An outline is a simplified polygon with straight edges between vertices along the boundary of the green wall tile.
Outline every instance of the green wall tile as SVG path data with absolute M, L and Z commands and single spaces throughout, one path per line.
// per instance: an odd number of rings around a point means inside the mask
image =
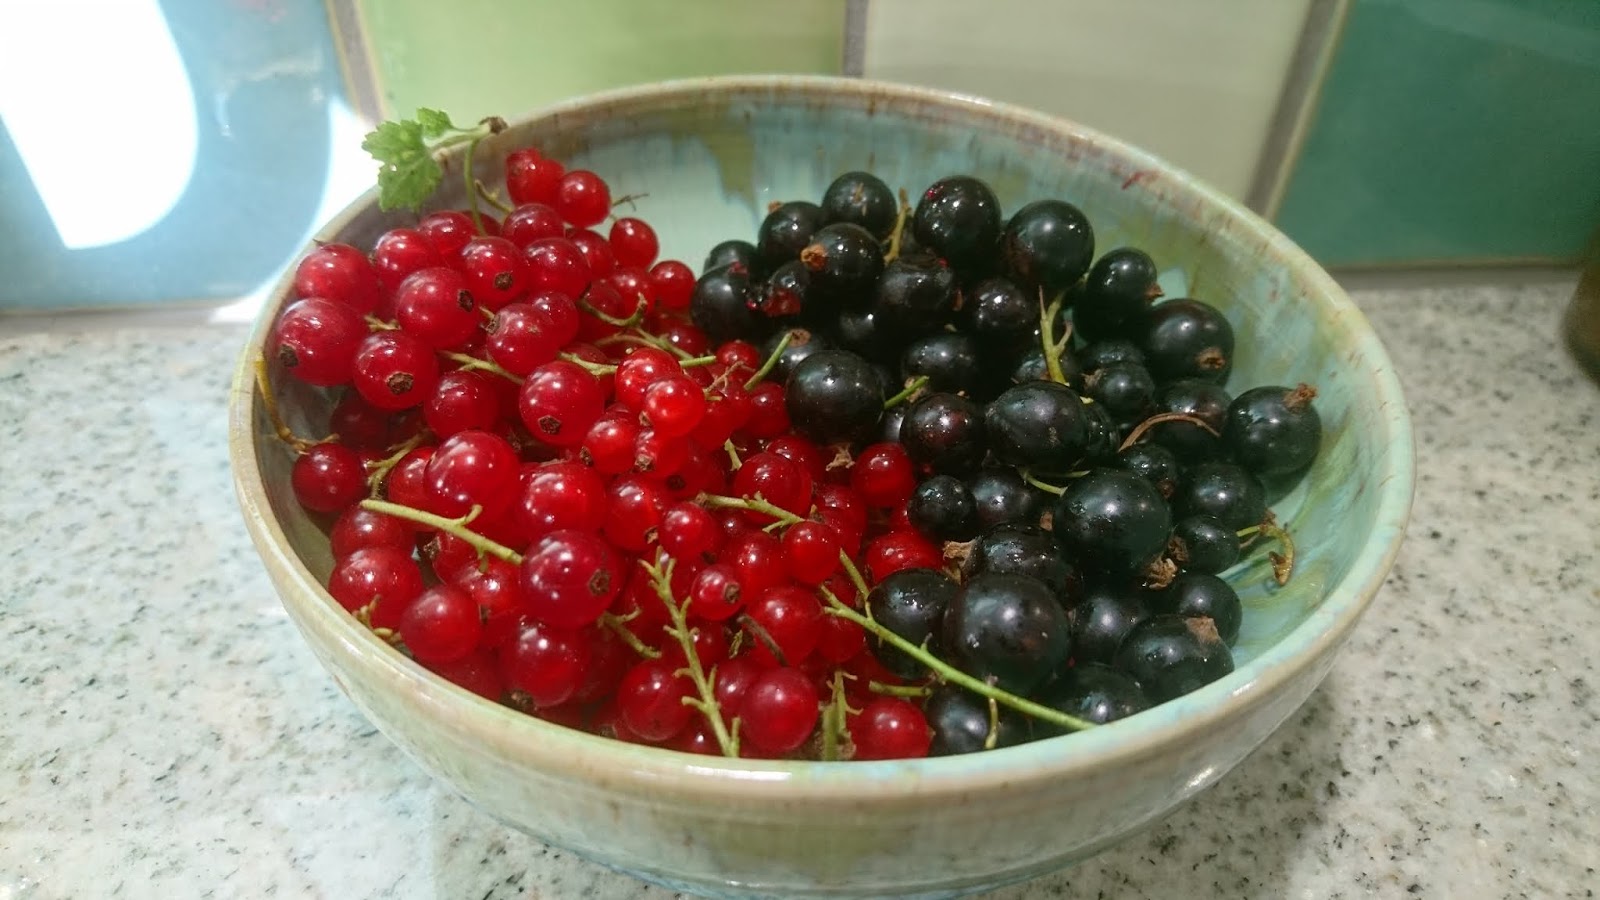
M 460 122 L 492 114 L 511 116 L 592 91 L 663 79 L 750 72 L 839 74 L 843 51 L 844 0 L 648 2 L 644 0 L 531 0 L 522 3 L 511 0 L 358 0 L 387 114 L 408 114 L 419 105 L 444 109 Z
M 1600 3 L 1595 0 L 1355 0 L 1301 153 L 1277 215 L 1278 225 L 1327 265 L 1575 259 L 1600 228 Z

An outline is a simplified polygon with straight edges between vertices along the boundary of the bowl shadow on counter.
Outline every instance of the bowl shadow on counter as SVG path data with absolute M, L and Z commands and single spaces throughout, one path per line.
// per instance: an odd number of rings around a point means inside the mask
M 1038 900 L 1043 897 L 1091 900 L 1102 897 L 1154 898 L 1177 897 L 1279 898 L 1285 895 L 1291 870 L 1307 850 L 1301 846 L 1307 834 L 1321 829 L 1325 802 L 1338 795 L 1340 779 L 1349 775 L 1340 758 L 1337 724 L 1350 718 L 1349 705 L 1332 682 L 1324 682 L 1289 721 L 1218 783 L 1145 832 L 1071 868 L 981 896 L 996 900 Z M 610 870 L 505 827 L 446 789 L 434 784 L 437 794 L 431 864 L 437 886 L 477 886 L 471 897 L 498 900 L 536 896 L 580 896 L 592 898 L 668 898 L 675 894 Z

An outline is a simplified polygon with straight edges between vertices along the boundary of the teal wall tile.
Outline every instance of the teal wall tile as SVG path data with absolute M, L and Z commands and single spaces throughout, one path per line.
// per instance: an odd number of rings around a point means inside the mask
M 1337 266 L 1575 260 L 1600 228 L 1600 3 L 1593 0 L 1355 0 L 1275 221 L 1323 263 Z

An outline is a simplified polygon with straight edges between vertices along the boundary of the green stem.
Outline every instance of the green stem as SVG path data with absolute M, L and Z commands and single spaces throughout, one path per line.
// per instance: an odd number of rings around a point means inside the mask
M 911 211 L 909 199 L 905 190 L 901 188 L 898 192 L 899 205 L 897 211 L 895 224 L 890 236 L 888 249 L 884 258 L 885 263 L 891 262 L 899 256 L 901 250 L 903 234 Z
M 1247 538 L 1257 534 L 1278 541 L 1284 551 L 1280 554 L 1274 551 L 1268 553 L 1276 583 L 1282 586 L 1287 584 L 1292 575 L 1296 554 L 1296 549 L 1291 536 L 1284 528 L 1270 521 L 1235 532 L 1239 538 Z
M 387 457 L 379 461 L 367 463 L 370 497 L 377 499 L 388 473 L 410 452 L 423 444 L 430 434 L 424 429 L 401 444 Z
M 868 681 L 868 690 L 874 693 L 886 696 L 917 699 L 929 697 L 933 690 L 927 686 L 913 685 L 895 685 L 874 681 Z
M 891 409 L 908 399 L 924 388 L 929 380 L 929 376 L 923 375 L 911 380 L 902 391 L 885 400 L 883 407 L 886 411 Z
M 1061 366 L 1060 357 L 1062 347 L 1058 346 L 1054 337 L 1054 322 L 1061 309 L 1062 299 L 1058 298 L 1047 306 L 1041 289 L 1039 298 L 1040 318 L 1040 329 L 1042 350 L 1050 380 L 1062 384 L 1067 384 L 1067 379 Z
M 743 384 L 746 391 L 752 390 L 756 386 L 772 371 L 781 355 L 789 345 L 795 335 L 792 330 L 784 333 L 773 351 L 751 377 Z
M 686 369 L 706 366 L 714 364 L 719 360 L 715 355 L 709 355 L 700 357 L 692 357 L 681 360 L 680 367 Z
M 758 493 L 750 499 L 718 495 L 702 494 L 697 498 L 701 504 L 713 507 L 746 510 L 769 516 L 775 520 L 772 524 L 782 527 L 799 523 L 803 518 L 766 500 Z
M 730 438 L 724 442 L 723 448 L 729 457 L 731 470 L 736 471 L 742 466 L 742 461 L 739 456 L 737 449 Z
M 476 506 L 466 515 L 454 520 L 421 510 L 385 501 L 370 498 L 360 502 L 362 508 L 419 523 L 455 536 L 481 553 L 492 556 L 514 565 L 520 565 L 524 559 L 521 554 L 510 548 L 470 531 L 467 526 L 481 513 L 481 507 Z
M 843 739 L 847 738 L 847 717 L 852 712 L 860 712 L 849 708 L 844 689 L 844 680 L 847 674 L 842 670 L 837 670 L 833 673 L 830 702 L 824 707 L 821 718 L 821 734 L 822 738 L 821 761 L 836 761 L 840 759 L 840 747 Z
M 693 633 L 688 624 L 687 615 L 688 599 L 680 604 L 673 599 L 671 589 L 671 577 L 675 561 L 667 557 L 663 551 L 658 551 L 655 563 L 640 562 L 651 579 L 654 590 L 668 612 L 671 622 L 667 630 L 678 642 L 685 656 L 686 668 L 699 696 L 695 698 L 685 698 L 685 702 L 699 709 L 710 725 L 724 755 L 730 757 L 738 757 L 737 721 L 731 731 L 724 723 L 717 702 L 713 682 L 701 665 L 693 640 Z
M 855 623 L 879 639 L 926 666 L 943 680 L 1034 718 L 1051 723 L 1071 731 L 1085 730 L 1094 727 L 1093 723 L 1050 708 L 1010 693 L 958 670 L 929 652 L 923 647 L 908 641 L 865 614 L 849 607 L 824 586 L 820 591 L 828 605 L 826 613 Z
M 608 612 L 601 615 L 600 622 L 640 656 L 646 659 L 659 659 L 662 655 L 661 651 L 644 644 L 639 637 L 626 627 L 624 618 Z
M 577 365 L 589 373 L 598 377 L 615 373 L 618 367 L 614 365 L 594 363 L 570 352 L 564 352 L 557 354 L 559 358 Z
M 304 453 L 317 444 L 337 442 L 338 436 L 333 434 L 319 442 L 302 438 L 294 434 L 283 419 L 274 393 L 271 388 L 268 376 L 267 363 L 263 357 L 255 360 L 254 371 L 258 391 L 261 395 L 267 416 L 276 436 L 291 447 L 297 455 Z
M 1064 493 L 1065 488 L 1038 480 L 1026 469 L 1019 469 L 1019 474 L 1026 483 L 1036 488 L 1058 496 Z
M 619 333 L 602 337 L 594 342 L 599 346 L 607 346 L 614 343 L 629 343 L 642 346 L 650 346 L 670 353 L 682 361 L 694 358 L 691 354 L 667 340 L 653 335 L 636 330 L 630 333 Z
M 580 297 L 577 302 L 579 309 L 607 324 L 624 329 L 632 328 L 639 325 L 643 320 L 648 304 L 642 297 L 637 300 L 635 311 L 626 319 L 615 317 L 597 308 L 584 297 Z
M 870 590 L 855 563 L 845 551 L 841 549 L 840 554 L 841 564 L 853 586 L 858 594 L 858 598 L 864 606 Z
M 460 363 L 463 370 L 472 370 L 488 372 L 505 378 L 515 383 L 520 384 L 524 382 L 523 378 L 511 373 L 492 361 L 481 359 L 467 354 L 455 352 L 445 352 L 440 354 L 450 360 Z
M 496 193 L 488 189 L 481 180 L 474 179 L 473 186 L 477 195 L 504 214 L 508 214 L 513 211 L 513 207 L 499 199 Z

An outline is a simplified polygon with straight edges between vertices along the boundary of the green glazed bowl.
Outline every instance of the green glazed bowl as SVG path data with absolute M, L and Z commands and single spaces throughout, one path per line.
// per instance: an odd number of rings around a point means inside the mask
M 951 896 L 1017 881 L 1069 865 L 1153 823 L 1233 768 L 1299 707 L 1328 671 L 1336 652 L 1380 587 L 1401 542 L 1413 492 L 1413 443 L 1406 408 L 1390 360 L 1364 317 L 1328 275 L 1283 235 L 1226 197 L 1140 150 L 1070 122 L 973 98 L 857 80 L 780 77 L 739 77 L 654 85 L 579 100 L 518 120 L 479 151 L 486 176 L 509 149 L 529 145 L 606 177 L 616 193 L 642 194 L 636 210 L 662 235 L 663 255 L 697 263 L 719 240 L 752 237 L 769 201 L 817 197 L 837 173 L 861 167 L 913 192 L 944 175 L 969 172 L 989 181 L 1009 210 L 1029 199 L 1058 196 L 1082 207 L 1093 221 L 1099 250 L 1137 244 L 1158 260 L 1167 296 L 1196 296 L 1224 309 L 1242 336 L 1230 387 L 1314 383 L 1326 430 L 1324 449 L 1301 487 L 1276 507 L 1300 546 L 1296 575 L 1285 589 L 1273 585 L 1265 561 L 1246 562 L 1229 575 L 1247 604 L 1235 673 L 1190 695 L 1093 731 L 965 757 L 910 761 L 837 763 L 728 761 L 621 743 L 565 729 L 487 702 L 421 669 L 354 621 L 321 587 L 331 565 L 327 542 L 294 502 L 289 486 L 289 456 L 272 437 L 250 374 L 281 308 L 292 299 L 286 278 L 261 314 L 232 388 L 230 453 L 246 522 L 283 603 L 319 659 L 354 703 L 421 766 L 489 814 L 601 864 L 674 888 L 721 896 Z M 408 216 L 380 213 L 370 193 L 329 224 L 319 238 L 365 247 Z M 291 426 L 324 430 L 330 397 L 294 384 L 272 370 Z M 447 178 L 440 205 L 461 205 L 459 178 Z

